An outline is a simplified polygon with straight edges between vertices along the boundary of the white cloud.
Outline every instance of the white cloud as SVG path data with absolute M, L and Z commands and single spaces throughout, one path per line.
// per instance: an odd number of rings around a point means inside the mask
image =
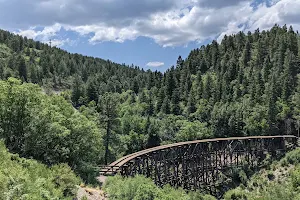
M 151 67 L 159 67 L 164 66 L 164 62 L 148 62 L 146 65 L 146 66 Z
M 61 40 L 57 39 L 51 40 L 51 44 L 52 46 L 61 47 L 66 45 L 70 46 L 74 46 L 77 45 L 77 41 L 69 39 L 69 38 Z
M 258 28 L 262 29 L 266 29 L 270 28 L 276 23 L 281 25 L 286 24 L 296 26 L 294 27 L 299 28 L 300 23 L 299 18 L 300 20 L 300 0 L 283 0 L 279 1 L 274 1 L 272 6 L 267 8 L 266 4 L 264 4 L 260 5 L 249 17 L 248 22 L 249 25 L 248 30 L 254 31 L 253 30 Z
M 265 29 L 272 27 L 275 23 L 293 25 L 296 29 L 300 28 L 300 23 L 298 19 L 300 18 L 300 0 L 266 0 L 262 1 L 248 0 L 187 0 L 183 1 L 179 0 L 126 0 L 87 0 L 83 1 L 79 0 L 29 0 L 20 2 L 17 0 L 1 1 L 0 12 L 0 18 L 7 19 L 0 21 L 0 26 L 11 27 L 20 29 L 19 34 L 36 39 L 45 40 L 56 36 L 62 28 L 69 31 L 73 31 L 88 37 L 91 44 L 107 41 L 122 42 L 135 39 L 142 36 L 152 38 L 155 42 L 164 47 L 184 45 L 194 41 L 200 42 L 209 39 L 216 39 L 221 40 L 225 34 L 232 34 L 241 31 L 255 30 L 256 28 Z M 41 31 L 36 31 L 35 26 L 40 27 L 46 27 Z
M 54 24 L 53 26 L 49 26 L 40 31 L 35 31 L 36 27 L 31 27 L 30 29 L 26 30 L 21 30 L 17 32 L 14 32 L 25 37 L 36 40 L 42 41 L 42 42 L 50 44 L 50 40 L 51 40 L 51 44 L 52 46 L 61 47 L 65 45 L 72 46 L 73 46 L 77 44 L 77 41 L 73 40 L 69 39 L 71 38 L 60 39 L 62 38 L 57 38 L 57 33 L 61 30 L 62 26 L 59 24 Z
M 32 27 L 27 30 L 19 30 L 19 31 L 15 33 L 18 33 L 20 35 L 25 36 L 32 39 L 38 39 L 44 41 L 50 40 L 52 36 L 53 37 L 57 35 L 56 34 L 60 31 L 62 26 L 60 24 L 56 23 L 57 24 L 53 24 L 55 25 L 45 27 L 42 31 L 35 31 L 36 27 Z

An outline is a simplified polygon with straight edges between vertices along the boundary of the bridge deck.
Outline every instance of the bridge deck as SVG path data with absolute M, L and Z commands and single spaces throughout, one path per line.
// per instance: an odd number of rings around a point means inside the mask
M 276 136 L 257 136 L 241 137 L 221 138 L 198 140 L 183 142 L 176 143 L 159 146 L 143 150 L 123 157 L 119 159 L 107 166 L 101 169 L 100 174 L 108 175 L 117 173 L 122 166 L 123 166 L 132 160 L 140 156 L 153 152 L 165 149 L 174 147 L 178 147 L 190 144 L 202 143 L 206 143 L 222 141 L 238 140 L 261 139 L 283 138 L 297 138 L 296 136 L 290 135 L 280 135 Z

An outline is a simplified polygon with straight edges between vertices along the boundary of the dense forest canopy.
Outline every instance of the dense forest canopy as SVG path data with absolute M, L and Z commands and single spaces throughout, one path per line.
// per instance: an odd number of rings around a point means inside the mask
M 98 165 L 110 163 L 121 156 L 147 148 L 167 143 L 217 137 L 260 135 L 299 134 L 300 118 L 300 35 L 290 27 L 275 25 L 271 30 L 243 33 L 227 36 L 219 43 L 215 41 L 192 51 L 186 60 L 179 56 L 177 63 L 164 73 L 147 71 L 134 66 L 127 66 L 100 59 L 70 53 L 54 47 L 0 30 L 0 78 L 4 81 L 0 81 L 0 137 L 3 138 L 9 150 L 24 157 L 32 157 L 48 165 L 67 163 L 86 181 L 93 182 Z

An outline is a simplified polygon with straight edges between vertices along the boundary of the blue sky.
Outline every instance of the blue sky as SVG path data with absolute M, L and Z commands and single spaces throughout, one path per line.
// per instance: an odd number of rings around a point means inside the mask
M 232 34 L 242 31 L 252 31 L 258 28 L 262 29 L 268 29 L 276 23 L 281 25 L 285 24 L 294 26 L 294 29 L 299 30 L 300 24 L 300 0 L 183 0 L 53 0 L 0 0 L 0 28 L 12 31 L 18 34 L 41 41 L 47 42 L 51 39 L 54 45 L 71 52 L 108 59 L 118 63 L 133 64 L 147 69 L 164 71 L 176 62 L 179 55 L 186 58 L 191 50 L 209 42 L 214 39 L 220 42 L 224 35 Z

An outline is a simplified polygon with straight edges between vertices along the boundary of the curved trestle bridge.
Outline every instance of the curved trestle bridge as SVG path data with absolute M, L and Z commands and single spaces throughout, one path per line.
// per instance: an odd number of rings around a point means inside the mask
M 162 186 L 166 184 L 176 187 L 181 187 L 187 190 L 197 190 L 209 192 L 217 196 L 220 191 L 226 190 L 222 182 L 227 173 L 229 176 L 233 169 L 247 165 L 252 168 L 259 166 L 261 161 L 269 154 L 274 156 L 279 154 L 283 154 L 297 146 L 297 137 L 290 135 L 285 135 L 281 136 L 262 136 L 242 137 L 211 139 L 183 142 L 160 146 L 148 149 L 125 156 L 105 167 L 99 172 L 103 175 L 113 175 L 119 173 L 123 176 L 133 176 L 141 174 L 152 179 L 157 185 Z

